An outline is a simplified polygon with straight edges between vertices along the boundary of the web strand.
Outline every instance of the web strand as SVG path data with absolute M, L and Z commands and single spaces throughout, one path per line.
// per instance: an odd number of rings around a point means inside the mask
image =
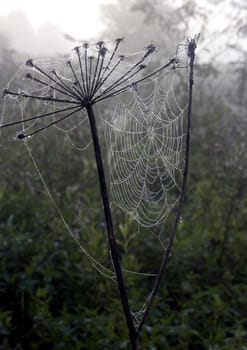
M 29 146 L 27 137 L 36 135 L 47 128 L 54 127 L 64 134 L 70 145 L 80 151 L 87 149 L 91 143 L 85 131 L 88 127 L 88 119 L 85 111 L 111 97 L 116 97 L 109 106 L 109 110 L 115 102 L 115 106 L 111 117 L 103 119 L 108 150 L 110 186 L 113 204 L 133 217 L 139 227 L 143 227 L 147 231 L 151 231 L 151 239 L 155 240 L 162 247 L 163 257 L 159 273 L 144 273 L 123 268 L 124 273 L 142 277 L 156 277 L 154 287 L 139 311 L 133 314 L 138 323 L 138 333 L 149 311 L 167 259 L 178 222 L 185 189 L 185 174 L 187 170 L 188 151 L 185 147 L 188 143 L 188 131 L 185 136 L 184 116 L 186 107 L 181 107 L 175 92 L 175 78 L 178 68 L 187 67 L 189 60 L 189 44 L 193 41 L 188 41 L 178 46 L 176 56 L 149 74 L 145 73 L 147 59 L 155 50 L 154 44 L 149 45 L 146 50 L 132 55 L 116 55 L 120 41 L 115 43 L 112 53 L 108 52 L 103 41 L 91 47 L 86 43 L 74 50 L 70 55 L 52 61 L 46 60 L 28 60 L 25 69 L 29 71 L 22 89 L 15 91 L 8 85 L 4 92 L 5 98 L 4 107 L 8 101 L 19 107 L 18 120 L 8 121 L 5 125 L 5 112 L 1 117 L 1 128 L 21 125 L 22 131 L 16 137 L 23 140 L 38 175 L 63 224 L 82 252 L 102 275 L 114 281 L 118 275 L 112 270 L 105 267 L 89 254 L 69 226 L 50 191 Z M 161 230 L 169 215 L 176 208 L 174 229 L 172 233 L 162 234 Z M 78 130 L 84 130 L 85 144 L 79 145 L 72 137 L 79 137 Z M 39 114 L 36 110 L 42 110 L 44 114 Z M 32 116 L 28 113 L 30 108 Z
M 183 158 L 184 127 L 183 123 L 184 109 L 180 107 L 174 94 L 174 72 L 170 71 L 170 84 L 164 91 L 162 84 L 163 75 L 158 79 L 154 79 L 150 82 L 149 93 L 142 97 L 139 92 L 140 88 L 132 93 L 128 99 L 118 98 L 114 113 L 110 119 L 106 121 L 106 139 L 109 151 L 110 167 L 111 190 L 114 203 L 128 214 L 132 215 L 140 225 L 151 228 L 159 225 L 166 220 L 170 212 L 176 204 L 180 189 L 178 180 L 181 175 L 181 166 Z
M 57 212 L 57 213 L 64 225 L 66 229 L 70 235 L 76 243 L 82 252 L 89 260 L 100 274 L 111 279 L 115 279 L 115 275 L 114 272 L 109 269 L 105 267 L 101 264 L 95 259 L 91 256 L 72 231 L 69 226 L 58 206 L 47 185 L 45 180 L 40 171 L 37 163 L 27 142 L 24 142 L 25 146 L 36 171 L 44 187 L 46 192 L 50 199 Z

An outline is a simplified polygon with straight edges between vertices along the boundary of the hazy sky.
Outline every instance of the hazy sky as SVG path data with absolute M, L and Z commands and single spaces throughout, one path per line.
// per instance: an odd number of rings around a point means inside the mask
M 82 37 L 95 36 L 102 28 L 103 24 L 99 21 L 100 11 L 100 4 L 111 2 L 115 0 L 63 0 L 65 1 L 57 0 L 42 0 L 38 1 L 32 0 L 0 0 L 0 16 L 5 16 L 14 11 L 20 9 L 27 15 L 28 19 L 34 28 L 37 28 L 43 24 L 49 22 L 59 27 L 62 32 L 66 32 L 72 35 Z
M 115 0 L 42 0 L 38 1 L 34 0 L 0 0 L 0 32 L 7 35 L 9 45 L 18 51 L 26 53 L 43 54 L 50 54 L 64 51 L 71 47 L 72 43 L 64 38 L 65 32 L 79 41 L 101 38 L 101 32 L 104 28 L 104 22 L 101 15 L 101 5 L 106 3 L 115 2 Z M 242 19 L 243 25 L 246 21 L 246 11 L 242 11 L 239 6 L 232 6 L 232 0 L 222 0 L 215 4 L 209 3 L 208 0 L 198 0 L 197 16 L 190 18 L 190 32 L 184 35 L 193 35 L 201 31 L 201 39 L 198 51 L 209 48 L 224 53 L 226 44 L 232 44 L 236 38 L 236 31 L 239 26 L 235 24 Z M 204 28 L 200 22 L 205 18 L 200 15 L 206 13 L 208 17 L 208 23 Z M 178 5 L 182 5 L 185 0 L 170 0 Z M 242 44 L 239 37 L 237 37 L 238 43 Z M 247 0 L 236 0 L 240 3 Z M 247 39 L 245 39 L 245 46 L 247 47 Z M 222 35 L 222 33 L 227 33 L 227 35 Z M 124 2 L 128 0 L 121 0 Z

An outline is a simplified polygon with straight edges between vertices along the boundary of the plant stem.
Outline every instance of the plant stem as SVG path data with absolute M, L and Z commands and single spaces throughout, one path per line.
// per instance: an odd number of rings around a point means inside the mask
M 129 333 L 129 337 L 131 345 L 131 350 L 137 350 L 138 346 L 137 333 L 135 329 L 131 312 L 128 299 L 126 288 L 124 282 L 123 277 L 118 250 L 114 233 L 113 226 L 112 217 L 110 208 L 107 188 L 102 158 L 100 145 L 98 135 L 94 112 L 91 104 L 88 104 L 86 107 L 89 120 L 94 147 L 95 155 L 96 160 L 102 198 L 104 209 L 105 218 L 109 243 L 112 259 L 116 275 L 120 297 L 124 311 Z
M 185 192 L 187 179 L 189 162 L 190 146 L 191 121 L 192 105 L 193 78 L 193 71 L 196 45 L 194 40 L 192 40 L 189 45 L 188 49 L 188 53 L 190 60 L 189 69 L 189 87 L 188 100 L 187 121 L 186 140 L 185 159 L 183 175 L 183 180 L 181 188 L 181 192 L 176 215 L 167 248 L 164 253 L 161 262 L 160 268 L 158 274 L 155 279 L 154 284 L 147 303 L 146 309 L 143 315 L 139 325 L 137 329 L 137 333 L 139 334 L 150 312 L 155 297 L 158 291 L 170 253 L 176 233 L 178 224 L 179 222 L 183 204 L 185 196 Z

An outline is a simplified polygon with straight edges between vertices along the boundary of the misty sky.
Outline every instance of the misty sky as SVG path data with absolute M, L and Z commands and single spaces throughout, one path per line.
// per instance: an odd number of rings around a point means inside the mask
M 25 54 L 41 55 L 45 54 L 49 55 L 64 52 L 71 48 L 71 42 L 65 39 L 64 34 L 68 34 L 76 39 L 80 42 L 84 40 L 98 40 L 101 36 L 101 32 L 104 28 L 105 23 L 101 11 L 101 5 L 114 2 L 117 0 L 72 0 L 68 1 L 48 0 L 43 0 L 38 2 L 33 0 L 9 0 L 7 1 L 1 1 L 0 12 L 0 33 L 7 37 L 9 46 Z M 236 28 L 239 28 L 238 21 L 247 22 L 244 19 L 246 12 L 241 10 L 238 6 L 232 6 L 229 0 L 221 1 L 216 5 L 211 3 L 207 0 L 201 0 L 198 15 L 189 19 L 190 27 L 189 33 L 185 33 L 185 36 L 201 32 L 200 44 L 198 48 L 198 52 L 203 51 L 205 57 L 209 57 L 206 51 L 216 51 L 223 56 L 222 60 L 229 60 L 229 56 L 224 55 L 226 45 L 236 42 Z M 204 17 L 199 14 L 205 14 L 209 17 L 206 27 L 200 22 Z M 242 38 L 237 37 L 238 43 L 242 46 L 247 47 L 247 41 Z M 126 13 L 121 14 L 121 20 L 128 24 Z M 185 0 L 173 0 L 178 4 L 183 4 Z M 139 15 L 135 12 L 134 16 Z M 219 36 L 217 32 L 221 33 Z
M 96 38 L 104 26 L 100 17 L 100 5 L 113 1 L 115 0 L 70 0 L 70 7 L 67 1 L 49 0 L 43 0 L 39 2 L 28 0 L 10 0 L 5 2 L 1 2 L 0 11 L 0 33 L 7 34 L 11 46 L 15 48 L 19 51 L 34 53 L 50 53 L 63 51 L 66 47 L 66 41 L 63 35 L 65 33 L 79 39 Z

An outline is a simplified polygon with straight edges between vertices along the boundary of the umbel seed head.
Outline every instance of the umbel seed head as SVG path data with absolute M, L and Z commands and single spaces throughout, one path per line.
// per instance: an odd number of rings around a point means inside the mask
M 7 89 L 8 88 L 4 89 L 2 94 L 2 98 L 9 94 L 9 90 Z
M 79 54 L 80 48 L 81 47 L 78 46 L 74 47 L 74 49 L 75 50 L 77 54 Z
M 148 45 L 145 49 L 147 50 L 147 51 L 144 57 L 146 57 L 153 53 L 155 50 L 156 52 L 156 46 L 153 44 Z
M 2 93 L 2 97 L 10 97 L 18 102 L 25 100 L 42 102 L 47 105 L 56 107 L 49 112 L 47 112 L 15 122 L 1 125 L 1 129 L 6 126 L 21 124 L 26 121 L 34 120 L 55 115 L 59 117 L 45 125 L 26 134 L 20 132 L 15 138 L 19 140 L 23 140 L 40 132 L 72 116 L 88 106 L 92 106 L 105 100 L 128 91 L 136 91 L 139 84 L 169 66 L 174 69 L 177 67 L 176 61 L 177 57 L 172 59 L 166 64 L 148 74 L 142 74 L 150 55 L 156 51 L 156 46 L 152 43 L 145 48 L 145 51 L 134 57 L 134 63 L 131 55 L 129 63 L 128 57 L 118 52 L 123 37 L 115 38 L 115 46 L 108 48 L 105 41 L 101 40 L 90 44 L 86 41 L 80 46 L 74 47 L 75 55 L 65 56 L 63 62 L 65 70 L 59 69 L 61 65 L 47 68 L 47 63 L 43 66 L 42 61 L 36 60 L 29 58 L 26 62 L 26 73 L 25 78 L 31 80 L 33 84 L 38 83 L 38 88 L 32 92 L 19 89 L 16 91 L 9 90 L 9 88 L 4 89 Z M 196 46 L 196 39 L 188 40 L 189 48 L 189 54 L 193 59 L 193 52 Z M 38 76 L 30 74 L 33 69 L 40 74 Z M 35 125 L 37 123 L 33 123 L 29 129 Z M 92 58 L 95 58 L 95 65 Z
M 24 140 L 26 137 L 27 136 L 23 133 L 21 132 L 17 134 L 16 138 L 19 140 Z
M 26 61 L 26 65 L 29 67 L 34 67 L 33 59 L 29 59 Z
M 89 45 L 88 41 L 87 43 L 86 41 L 83 45 L 84 50 L 85 49 L 88 49 Z
M 107 48 L 103 46 L 103 47 L 99 49 L 99 52 L 102 57 L 106 57 L 105 56 L 107 52 Z
M 104 46 L 105 42 L 101 40 L 96 43 L 96 48 L 100 49 Z
M 31 74 L 29 73 L 28 72 L 25 76 L 26 79 L 32 79 L 33 78 Z
M 124 38 L 122 37 L 120 38 L 116 38 L 115 40 L 116 44 L 118 44 L 124 40 Z

